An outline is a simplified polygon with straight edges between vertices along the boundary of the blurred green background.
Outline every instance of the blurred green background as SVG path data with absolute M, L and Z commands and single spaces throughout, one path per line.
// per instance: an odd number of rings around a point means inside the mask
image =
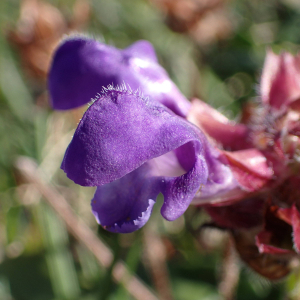
M 134 233 L 123 235 L 109 233 L 98 227 L 90 210 L 90 202 L 94 189 L 77 186 L 67 179 L 59 167 L 64 153 L 83 111 L 55 112 L 48 105 L 45 76 L 51 51 L 62 36 L 74 29 L 121 48 L 126 47 L 138 39 L 147 39 L 154 45 L 160 62 L 169 73 L 173 80 L 188 98 L 198 97 L 206 101 L 233 119 L 238 119 L 240 110 L 247 100 L 255 98 L 267 48 L 271 46 L 276 53 L 285 50 L 297 53 L 300 41 L 300 2 L 296 0 L 280 0 L 184 1 L 142 0 L 96 0 L 88 2 L 69 0 L 44 1 L 54 7 L 40 7 L 37 1 L 0 0 L 0 253 L 0 300 L 63 300 L 134 299 L 123 284 L 113 282 L 112 273 L 116 262 L 121 259 L 126 263 L 130 272 L 141 278 L 160 299 L 195 300 L 240 299 L 244 300 L 265 299 L 299 299 L 298 275 L 294 274 L 281 282 L 271 283 L 256 274 L 235 256 L 226 232 L 209 228 L 199 231 L 199 226 L 210 219 L 202 212 L 192 206 L 182 218 L 171 223 L 164 221 L 160 216 L 158 204 L 146 228 Z M 14 166 L 18 156 L 27 156 L 34 159 L 50 185 L 60 192 L 71 205 L 75 212 L 110 248 L 114 258 L 109 268 L 105 269 L 83 243 L 68 232 L 65 223 L 41 195 L 34 185 L 21 179 Z

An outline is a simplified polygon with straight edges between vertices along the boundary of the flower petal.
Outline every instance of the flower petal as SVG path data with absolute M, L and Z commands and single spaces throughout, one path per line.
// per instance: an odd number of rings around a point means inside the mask
M 161 211 L 163 216 L 168 220 L 174 220 L 184 213 L 200 186 L 206 183 L 208 174 L 204 155 L 203 142 L 205 138 L 195 127 L 160 104 L 143 98 L 133 93 L 122 90 L 111 89 L 104 94 L 87 110 L 82 119 L 67 150 L 61 167 L 75 183 L 86 186 L 99 186 L 95 197 L 97 205 L 98 221 L 105 226 L 111 226 L 112 230 L 127 231 L 142 225 L 146 222 L 157 194 L 161 192 L 164 196 L 164 203 Z M 106 212 L 98 212 L 104 207 L 117 202 L 124 203 L 124 210 L 132 208 L 132 214 L 124 212 L 124 218 L 119 219 L 119 214 L 111 223 L 102 222 Z M 125 222 L 127 216 L 134 222 L 134 226 Z M 110 193 L 113 200 L 109 203 Z M 144 196 L 139 191 L 140 189 L 144 191 Z M 113 205 L 111 209 L 115 209 Z
M 183 214 L 188 207 L 195 193 L 199 187 L 199 177 L 203 176 L 206 169 L 205 162 L 201 161 L 197 164 L 202 169 L 197 172 L 197 166 L 196 166 L 189 172 L 184 175 L 177 177 L 156 176 L 160 171 L 157 164 L 150 160 L 132 172 L 117 180 L 107 184 L 98 187 L 92 201 L 92 210 L 98 222 L 107 230 L 114 232 L 126 233 L 134 231 L 145 225 L 149 218 L 158 194 L 162 192 L 164 196 L 164 203 L 161 210 L 163 217 L 170 221 L 174 220 Z M 198 173 L 198 177 L 193 175 Z
M 300 55 L 294 56 L 289 53 L 283 53 L 279 55 L 274 54 L 272 51 L 268 51 L 263 70 L 261 80 L 261 91 L 262 103 L 267 104 L 276 109 L 281 109 L 295 101 L 299 100 L 300 96 Z
M 268 50 L 267 53 L 265 60 L 263 69 L 260 82 L 260 90 L 262 101 L 265 104 L 269 104 L 269 96 L 272 85 L 274 78 L 278 72 L 280 64 L 280 60 L 279 56 L 274 53 L 270 50 Z
M 146 41 L 139 41 L 127 48 L 122 50 L 103 44 L 92 39 L 81 37 L 73 37 L 63 42 L 55 53 L 49 75 L 49 84 L 50 96 L 53 108 L 60 110 L 71 109 L 86 104 L 101 91 L 102 87 L 110 84 L 117 85 L 122 85 L 124 82 L 134 90 L 139 89 L 145 96 L 149 96 L 162 103 L 179 115 L 184 116 L 187 114 L 190 104 L 170 79 L 164 69 L 158 64 L 154 49 L 150 43 Z
M 103 226 L 106 230 L 114 232 L 126 233 L 134 231 L 142 227 L 148 220 L 157 196 L 159 192 L 158 183 L 153 177 L 149 177 L 149 166 L 145 164 L 136 170 L 113 182 L 98 187 L 92 201 L 92 210 L 99 224 Z
M 188 172 L 178 177 L 164 177 L 161 181 L 165 184 L 162 187 L 162 193 L 164 196 L 164 202 L 161 211 L 162 216 L 167 220 L 172 221 L 176 219 L 184 213 L 193 199 L 196 193 L 202 185 L 205 185 L 208 174 L 208 171 L 204 156 L 195 154 L 200 152 L 199 146 L 195 143 L 189 143 L 177 149 L 177 155 L 186 155 L 194 160 L 192 168 L 187 168 Z M 179 160 L 182 165 L 187 162 L 183 162 L 179 157 Z
M 145 40 L 141 40 L 136 42 L 135 43 L 123 50 L 123 52 L 124 56 L 140 58 L 142 59 L 151 61 L 155 63 L 159 63 L 158 62 L 155 51 L 151 43 Z
M 223 115 L 219 112 L 204 102 L 198 99 L 193 99 L 191 107 L 187 117 L 188 120 L 199 127 L 208 137 L 212 142 L 216 144 L 221 144 L 222 148 L 233 150 L 238 150 L 248 148 L 250 147 L 250 143 L 248 140 L 248 132 L 249 130 L 246 125 L 242 124 L 238 124 L 228 119 Z
M 194 154 L 190 159 L 188 167 L 192 168 L 192 163 L 196 162 L 195 154 L 200 155 L 204 152 L 197 129 L 184 120 L 178 117 L 162 105 L 158 103 L 149 101 L 127 91 L 118 91 L 114 89 L 104 94 L 87 110 L 82 119 L 67 150 L 61 167 L 74 182 L 84 186 L 99 186 L 113 181 L 122 177 L 137 168 L 148 160 L 160 156 L 185 144 L 192 142 Z

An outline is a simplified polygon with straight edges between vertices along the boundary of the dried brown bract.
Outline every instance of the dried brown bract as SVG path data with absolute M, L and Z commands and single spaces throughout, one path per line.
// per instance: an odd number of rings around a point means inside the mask
M 44 80 L 46 78 L 53 51 L 54 51 L 62 36 L 74 30 L 79 30 L 88 23 L 90 9 L 87 1 L 83 0 L 78 0 L 73 7 L 73 15 L 68 21 L 57 8 L 48 3 L 38 0 L 23 0 L 21 3 L 20 12 L 20 16 L 14 29 L 9 31 L 7 35 L 8 40 L 18 48 L 21 57 L 23 65 L 29 75 L 35 78 Z
M 166 20 L 166 22 L 171 29 L 177 32 L 183 33 L 187 33 L 200 44 L 207 45 L 215 42 L 219 40 L 226 39 L 230 34 L 232 30 L 232 25 L 226 11 L 226 0 L 155 0 L 151 0 L 160 10 L 164 12 Z

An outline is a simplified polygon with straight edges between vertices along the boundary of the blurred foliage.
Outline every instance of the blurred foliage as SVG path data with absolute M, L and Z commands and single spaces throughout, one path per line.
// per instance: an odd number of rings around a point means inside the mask
M 64 224 L 33 187 L 21 181 L 15 173 L 13 165 L 17 156 L 24 155 L 34 158 L 42 167 L 50 182 L 54 184 L 66 198 L 80 217 L 96 231 L 97 227 L 90 211 L 90 200 L 94 189 L 79 187 L 68 180 L 59 168 L 62 157 L 82 112 L 53 112 L 45 100 L 46 83 L 30 76 L 23 67 L 19 50 L 9 43 L 6 37 L 9 30 L 15 27 L 18 19 L 21 2 L 17 0 L 1 0 L 0 5 L 0 175 L 0 300 L 43 300 L 52 299 L 61 300 L 132 299 L 124 287 L 113 282 L 111 275 L 112 267 L 106 271 L 98 265 L 94 256 L 68 233 Z M 232 118 L 237 118 L 241 107 L 245 101 L 255 97 L 266 49 L 271 46 L 277 52 L 284 50 L 295 52 L 299 49 L 300 37 L 298 33 L 300 18 L 300 5 L 298 0 L 232 0 L 223 6 L 232 25 L 232 33 L 224 39 L 204 45 L 187 35 L 173 32 L 164 21 L 167 15 L 147 0 L 95 0 L 90 2 L 91 10 L 89 25 L 84 32 L 122 49 L 138 39 L 147 39 L 154 45 L 160 62 L 167 70 L 174 81 L 187 97 L 200 97 Z M 168 223 L 157 217 L 160 210 L 156 210 L 149 223 L 155 223 L 166 250 L 167 262 L 174 300 L 206 300 L 222 299 L 218 289 L 224 250 L 224 235 L 219 232 L 202 236 L 197 229 L 208 218 L 191 207 L 184 217 L 172 223 Z M 299 274 L 293 274 L 284 282 L 272 284 L 261 278 L 239 262 L 241 270 L 236 291 L 236 299 L 250 300 L 261 299 L 288 299 L 299 299 Z M 153 281 L 146 262 L 143 238 L 144 230 L 126 235 L 113 234 L 98 228 L 98 234 L 112 249 L 115 259 L 123 259 L 132 273 L 136 274 L 154 289 Z M 68 20 L 72 15 L 73 0 L 48 0 L 51 4 L 58 8 Z

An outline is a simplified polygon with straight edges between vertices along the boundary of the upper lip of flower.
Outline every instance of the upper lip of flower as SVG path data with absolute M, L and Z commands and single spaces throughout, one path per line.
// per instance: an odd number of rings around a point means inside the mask
M 96 102 L 91 105 L 84 115 L 67 150 L 62 164 L 62 168 L 70 179 L 79 184 L 98 187 L 92 203 L 93 211 L 98 221 L 108 230 L 122 232 L 129 232 L 143 226 L 148 219 L 157 196 L 161 192 L 164 196 L 164 203 L 161 210 L 163 216 L 169 220 L 173 220 L 180 216 L 188 207 L 200 185 L 205 184 L 207 179 L 207 167 L 204 157 L 203 138 L 197 128 L 178 116 L 162 105 L 150 99 L 145 99 L 134 93 L 123 88 L 115 89 L 111 87 L 102 94 Z M 161 172 L 153 159 L 158 157 L 167 161 L 171 158 L 162 156 L 168 153 L 173 150 L 172 164 L 169 168 L 168 176 Z M 179 173 L 183 170 L 184 174 Z

